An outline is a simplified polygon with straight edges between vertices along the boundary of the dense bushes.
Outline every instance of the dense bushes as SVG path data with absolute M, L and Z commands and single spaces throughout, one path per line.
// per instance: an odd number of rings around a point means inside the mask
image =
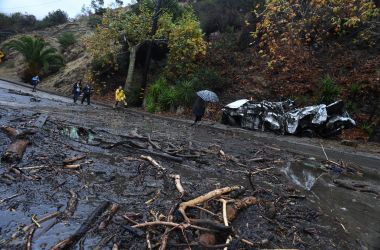
M 39 22 L 39 27 L 43 27 L 41 28 L 53 26 L 66 23 L 67 21 L 68 23 L 68 17 L 67 13 L 59 9 L 58 10 L 47 13 L 49 14 L 43 18 L 41 22 Z
M 258 0 L 206 0 L 202 1 L 198 1 L 194 4 L 194 8 L 196 12 L 200 19 L 201 23 L 202 30 L 207 34 L 218 31 L 224 32 L 231 27 L 237 29 L 244 25 L 244 15 L 252 10 L 252 7 L 258 3 L 264 1 Z
M 18 12 L 8 15 L 0 12 L 0 30 L 7 30 L 15 32 L 24 32 L 34 30 L 36 29 L 49 27 L 61 24 L 68 22 L 68 17 L 67 13 L 61 10 L 58 10 L 51 12 L 45 17 L 41 21 L 37 20 L 35 16 L 29 14 L 25 14 Z
M 210 68 L 199 68 L 195 73 L 188 76 L 188 78 L 176 81 L 172 81 L 172 83 L 166 78 L 162 76 L 155 81 L 148 89 L 148 94 L 145 100 L 145 109 L 150 112 L 161 111 L 166 111 L 175 109 L 177 106 L 190 107 L 196 98 L 196 92 L 203 89 L 207 89 L 219 92 L 223 89 L 228 81 L 220 76 L 217 72 Z

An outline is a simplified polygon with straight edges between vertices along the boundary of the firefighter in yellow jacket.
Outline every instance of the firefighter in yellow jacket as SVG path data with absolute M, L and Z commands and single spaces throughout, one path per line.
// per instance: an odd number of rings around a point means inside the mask
M 127 106 L 127 102 L 125 101 L 126 97 L 123 89 L 120 85 L 118 89 L 116 89 L 115 94 L 115 103 L 113 107 L 114 108 L 116 108 L 119 102 L 123 102 L 124 106 Z

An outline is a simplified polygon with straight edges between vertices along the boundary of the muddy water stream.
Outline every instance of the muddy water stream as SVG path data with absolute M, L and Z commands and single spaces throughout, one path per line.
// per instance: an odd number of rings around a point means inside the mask
M 321 170 L 322 164 L 314 159 L 311 158 L 300 161 L 286 163 L 281 171 L 285 173 L 286 177 L 299 187 L 303 188 L 307 198 L 314 206 L 331 219 L 336 220 L 338 224 L 342 227 L 345 233 L 356 240 L 362 249 L 380 249 L 380 202 L 378 194 L 367 192 L 360 192 L 336 186 L 332 181 L 336 178 L 347 180 L 354 180 L 374 186 L 378 186 L 380 182 L 380 176 L 365 172 L 360 176 L 341 177 L 337 174 L 328 174 Z

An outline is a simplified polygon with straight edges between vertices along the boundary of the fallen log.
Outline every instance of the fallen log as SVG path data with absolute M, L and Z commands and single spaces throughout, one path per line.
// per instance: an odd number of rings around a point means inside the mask
M 3 126 L 2 125 L 1 130 L 12 139 L 16 137 L 19 133 L 20 132 L 16 129 L 12 127 L 8 126 Z
M 73 246 L 88 232 L 91 227 L 96 221 L 101 214 L 109 207 L 110 203 L 110 202 L 106 201 L 102 203 L 91 213 L 91 214 L 81 226 L 73 235 L 66 239 L 59 242 L 51 248 L 51 250 L 66 249 L 67 249 Z
M 28 144 L 31 143 L 27 140 L 16 140 L 15 142 L 8 146 L 8 147 L 5 152 L 2 156 L 2 160 L 9 163 L 17 162 L 21 160 L 24 153 Z
M 233 186 L 231 187 L 226 187 L 214 190 L 201 196 L 185 202 L 182 202 L 179 206 L 178 210 L 183 216 L 186 222 L 190 222 L 190 221 L 185 212 L 186 208 L 190 206 L 195 206 L 211 199 L 219 197 L 224 194 L 227 193 L 244 188 L 240 186 Z

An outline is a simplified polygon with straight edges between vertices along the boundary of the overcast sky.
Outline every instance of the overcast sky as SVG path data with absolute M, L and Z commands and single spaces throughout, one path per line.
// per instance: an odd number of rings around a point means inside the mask
M 60 9 L 66 12 L 70 16 L 68 17 L 74 18 L 78 14 L 80 14 L 83 5 L 90 6 L 91 0 L 0 0 L 0 12 L 8 14 L 18 12 L 31 14 L 35 15 L 37 19 L 41 19 L 45 16 L 50 12 L 55 10 Z M 105 6 L 106 7 L 115 2 L 114 0 L 104 0 Z M 130 3 L 134 0 L 123 0 L 125 6 Z

